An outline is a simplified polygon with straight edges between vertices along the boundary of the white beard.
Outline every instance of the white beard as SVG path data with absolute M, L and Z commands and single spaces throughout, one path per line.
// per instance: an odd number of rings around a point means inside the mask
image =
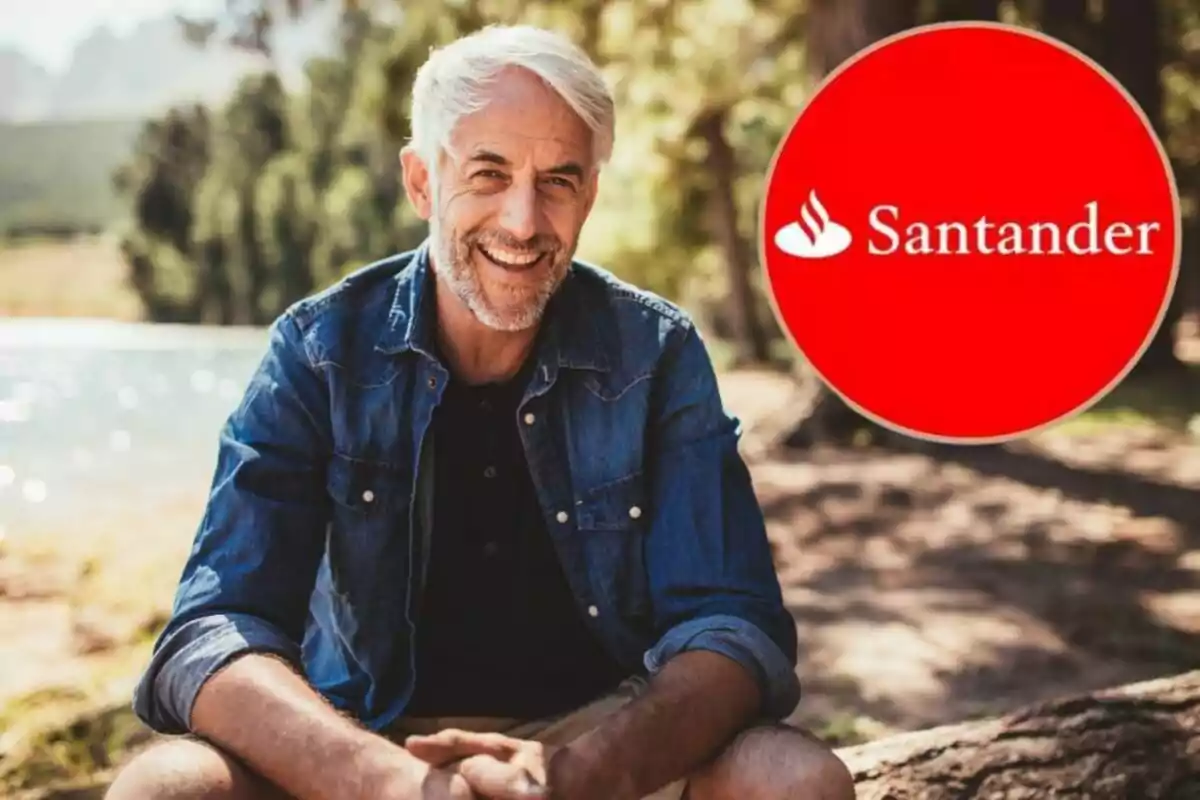
M 555 262 L 541 283 L 531 289 L 521 290 L 519 298 L 513 292 L 515 303 L 499 308 L 489 299 L 480 279 L 477 266 L 473 260 L 475 245 L 465 241 L 453 230 L 444 230 L 435 216 L 430 225 L 435 270 L 446 285 L 464 304 L 482 324 L 497 331 L 514 332 L 526 330 L 538 324 L 549 301 L 565 276 L 571 255 L 563 250 L 552 254 Z

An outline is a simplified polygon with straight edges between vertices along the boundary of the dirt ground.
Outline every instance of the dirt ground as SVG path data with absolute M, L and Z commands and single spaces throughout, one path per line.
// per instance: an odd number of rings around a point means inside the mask
M 1200 661 L 1200 440 L 1148 427 L 1115 425 L 1043 434 L 1019 446 L 999 448 L 938 448 L 932 452 L 862 449 L 751 457 L 751 468 L 775 548 L 786 599 L 797 621 L 801 645 L 799 672 L 806 693 L 793 718 L 850 741 L 995 714 L 1031 702 L 1191 669 Z M 772 375 L 739 375 L 726 382 L 727 403 L 749 419 L 747 436 L 753 444 L 756 424 L 786 399 L 788 388 Z
M 726 402 L 745 422 L 747 456 L 768 523 L 786 599 L 798 623 L 803 699 L 793 717 L 838 744 L 998 713 L 1032 701 L 1183 671 L 1200 662 L 1200 439 L 1151 427 L 1109 425 L 1081 431 L 1046 433 L 1018 447 L 950 448 L 925 453 L 862 448 L 780 455 L 761 448 L 770 417 L 792 400 L 791 383 L 777 374 L 741 372 L 723 377 Z M 123 702 L 170 599 L 169 592 L 189 543 L 170 542 L 134 563 L 118 556 L 131 550 L 111 541 L 85 553 L 0 547 L 0 663 L 16 654 L 21 666 L 0 670 L 0 763 L 5 751 L 3 705 L 9 703 L 8 723 L 63 694 L 74 702 Z M 196 495 L 178 499 L 180 514 L 198 513 L 205 487 L 196 487 Z M 143 525 L 107 526 L 137 535 Z

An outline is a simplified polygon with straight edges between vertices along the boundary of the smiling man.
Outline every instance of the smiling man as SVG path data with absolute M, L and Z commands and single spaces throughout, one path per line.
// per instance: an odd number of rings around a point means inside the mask
M 798 703 L 795 624 L 783 605 L 760 510 L 737 446 L 738 425 L 723 409 L 711 361 L 686 312 L 573 256 L 613 142 L 613 102 L 598 71 L 579 50 L 558 35 L 528 27 L 495 27 L 435 51 L 415 80 L 412 143 L 401 155 L 408 198 L 431 228 L 420 248 L 382 261 L 295 305 L 273 325 L 265 358 L 220 436 L 217 475 L 173 611 L 135 696 L 135 710 L 154 729 L 177 736 L 133 759 L 109 791 L 112 798 L 268 798 L 404 800 L 447 798 L 842 800 L 855 794 L 843 763 L 811 736 L 779 723 Z

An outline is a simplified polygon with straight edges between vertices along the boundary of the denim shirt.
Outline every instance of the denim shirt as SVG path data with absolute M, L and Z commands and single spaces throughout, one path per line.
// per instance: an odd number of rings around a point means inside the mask
M 173 612 L 134 693 L 134 710 L 149 727 L 168 734 L 189 731 L 192 704 L 203 683 L 231 659 L 252 651 L 288 659 L 334 706 L 379 731 L 403 713 L 414 686 L 414 643 L 431 529 L 423 501 L 429 495 L 428 426 L 450 373 L 433 354 L 435 305 L 427 242 L 416 249 L 362 268 L 331 287 L 293 305 L 271 325 L 268 347 L 242 399 L 223 426 L 210 496 L 175 597 Z M 654 674 L 676 655 L 689 650 L 715 650 L 745 667 L 761 687 L 764 716 L 780 720 L 799 702 L 795 623 L 783 604 L 760 509 L 738 448 L 739 421 L 724 411 L 710 357 L 689 316 L 681 308 L 578 259 L 548 306 L 532 379 L 516 416 L 542 510 L 580 613 L 600 641 L 631 674 Z

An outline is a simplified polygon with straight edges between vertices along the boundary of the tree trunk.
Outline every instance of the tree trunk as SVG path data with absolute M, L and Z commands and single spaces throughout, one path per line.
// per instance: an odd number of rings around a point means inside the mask
M 807 53 L 809 70 L 816 79 L 822 79 L 854 54 L 880 39 L 914 26 L 917 21 L 918 0 L 811 0 L 807 36 L 808 49 Z
M 1128 91 L 1144 112 L 1161 139 L 1165 132 L 1163 89 L 1161 75 L 1164 57 L 1162 38 L 1162 19 L 1159 3 L 1145 0 L 1106 0 L 1101 27 L 1101 62 Z M 1182 292 L 1176 291 L 1160 328 L 1136 366 L 1135 373 L 1160 373 L 1181 369 L 1183 364 L 1176 352 L 1176 328 L 1182 313 Z
M 1100 59 L 1099 31 L 1096 24 L 1088 15 L 1089 0 L 1043 0 L 1041 19 L 1043 29 L 1046 34 L 1072 46 L 1093 58 Z
M 853 55 L 876 41 L 917 25 L 918 0 L 813 0 L 810 7 L 807 41 L 808 68 L 814 79 L 821 80 Z M 883 433 L 876 425 L 860 415 L 824 384 L 818 382 L 813 400 L 806 409 L 799 410 L 805 415 L 784 439 L 783 444 L 788 447 L 806 447 L 823 443 L 847 443 L 863 430 L 876 434 Z
M 858 800 L 988 800 L 1064 797 L 1098 800 L 1180 800 L 1200 797 L 1200 675 L 1199 671 L 1090 694 L 1059 699 L 996 719 L 948 726 L 897 736 L 837 751 L 855 776 Z
M 735 334 L 740 360 L 744 363 L 766 363 L 770 358 L 769 338 L 761 316 L 759 305 L 751 279 L 753 261 L 740 230 L 736 200 L 734 193 L 737 171 L 735 154 L 724 132 L 729 110 L 721 108 L 705 112 L 696 122 L 693 129 L 707 144 L 706 169 L 712 180 L 711 192 L 712 214 L 716 237 L 725 255 L 728 271 L 732 326 Z
M 937 20 L 942 21 L 997 21 L 999 17 L 999 0 L 940 0 L 937 9 Z

